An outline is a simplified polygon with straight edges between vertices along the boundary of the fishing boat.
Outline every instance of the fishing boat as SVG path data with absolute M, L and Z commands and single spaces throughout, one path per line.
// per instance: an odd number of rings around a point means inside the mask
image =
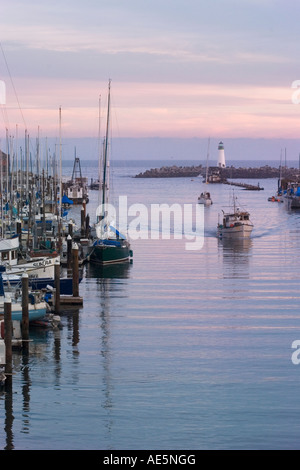
M 103 167 L 101 168 L 102 176 L 98 178 L 101 182 L 99 194 L 101 198 L 100 212 L 97 216 L 97 222 L 95 226 L 96 237 L 92 240 L 92 245 L 89 247 L 88 258 L 91 263 L 103 265 L 116 263 L 127 262 L 129 261 L 132 254 L 129 243 L 125 236 L 118 231 L 114 225 L 114 221 L 110 217 L 107 210 L 109 199 L 109 166 L 108 143 L 110 124 L 110 95 L 111 81 L 109 81 L 108 90 L 107 123 L 106 121 L 106 134 L 103 149 Z
M 56 254 L 56 256 L 49 256 L 32 258 L 20 260 L 15 264 L 3 263 L 6 268 L 6 275 L 21 275 L 25 272 L 33 277 L 40 278 L 53 278 L 54 276 L 55 264 L 60 261 L 60 256 Z
M 253 229 L 253 225 L 250 219 L 250 215 L 248 211 L 244 210 L 241 211 L 236 205 L 236 199 L 234 196 L 233 201 L 233 206 L 232 211 L 226 213 L 222 211 L 223 214 L 222 219 L 222 223 L 218 222 L 217 229 L 217 233 L 219 238 L 224 239 L 231 239 L 250 238 Z
M 87 203 L 89 202 L 88 185 L 88 179 L 82 176 L 81 166 L 80 162 L 80 158 L 76 156 L 76 148 L 75 151 L 75 156 L 74 160 L 73 171 L 71 180 L 63 182 L 62 187 L 65 196 L 70 200 L 71 200 L 74 205 L 82 204 L 83 202 Z

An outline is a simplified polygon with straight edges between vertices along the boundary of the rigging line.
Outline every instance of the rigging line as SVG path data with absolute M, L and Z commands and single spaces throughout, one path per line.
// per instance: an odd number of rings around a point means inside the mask
M 6 66 L 10 79 L 14 92 L 17 102 L 22 118 L 25 128 L 27 128 L 27 127 L 20 103 L 18 97 L 16 90 L 8 64 L 1 42 L 0 41 L 0 46 L 2 53 Z

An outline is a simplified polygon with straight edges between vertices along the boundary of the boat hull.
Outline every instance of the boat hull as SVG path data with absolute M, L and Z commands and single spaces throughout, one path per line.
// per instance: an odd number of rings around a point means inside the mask
M 6 275 L 22 275 L 25 271 L 29 276 L 33 275 L 39 278 L 43 277 L 44 278 L 48 277 L 50 278 L 54 278 L 55 271 L 55 266 L 56 262 L 60 262 L 60 256 L 50 257 L 34 258 L 30 261 L 25 263 L 20 263 L 16 265 L 12 266 L 6 266 Z
M 247 224 L 242 224 L 237 226 L 229 227 L 218 227 L 218 234 L 219 238 L 226 239 L 236 239 L 241 238 L 241 239 L 250 237 L 253 229 L 253 225 Z
M 123 241 L 118 245 L 108 245 L 100 243 L 94 245 L 90 253 L 89 258 L 91 263 L 103 265 L 120 263 L 130 261 L 130 246 L 127 241 Z
M 28 305 L 29 315 L 29 322 L 37 320 L 42 318 L 46 316 L 47 312 L 46 302 L 40 302 L 33 305 L 31 304 Z M 22 307 L 20 303 L 16 304 L 12 303 L 12 310 L 11 315 L 13 322 L 14 320 L 18 321 L 22 321 Z M 4 314 L 4 305 L 2 302 L 2 306 L 0 303 L 0 319 Z
M 29 289 L 38 291 L 44 289 L 48 286 L 55 288 L 55 279 L 52 277 L 39 278 L 37 277 L 32 278 L 28 277 Z M 60 278 L 60 295 L 72 295 L 73 291 L 73 278 Z M 20 285 L 21 285 L 22 280 L 21 276 L 15 275 L 16 276 L 2 274 L 3 282 L 5 287 L 10 286 L 14 287 Z M 82 278 L 79 278 L 79 284 L 82 280 Z
M 287 207 L 289 210 L 292 209 L 300 209 L 300 197 L 298 196 L 287 196 L 285 199 Z

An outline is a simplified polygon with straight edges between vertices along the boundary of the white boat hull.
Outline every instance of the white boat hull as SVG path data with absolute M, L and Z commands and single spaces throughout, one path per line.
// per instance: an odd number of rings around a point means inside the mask
M 226 239 L 236 239 L 241 238 L 241 239 L 250 237 L 253 229 L 253 225 L 249 224 L 242 224 L 236 226 L 230 227 L 224 228 L 226 227 L 218 227 L 218 234 L 219 238 Z
M 50 257 L 33 259 L 29 262 L 19 264 L 12 266 L 6 266 L 6 276 L 13 275 L 22 275 L 25 271 L 30 277 L 45 278 L 53 278 L 55 273 L 54 268 L 55 270 L 55 265 L 56 261 L 60 261 L 60 256 L 52 258 Z

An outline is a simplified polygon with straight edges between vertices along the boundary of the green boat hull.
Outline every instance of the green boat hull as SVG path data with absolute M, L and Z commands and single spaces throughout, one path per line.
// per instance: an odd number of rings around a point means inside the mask
M 91 263 L 100 264 L 100 265 L 120 263 L 125 262 L 130 260 L 131 254 L 130 246 L 128 242 L 124 242 L 119 246 L 113 246 L 101 244 L 94 246 L 91 252 L 89 257 Z

